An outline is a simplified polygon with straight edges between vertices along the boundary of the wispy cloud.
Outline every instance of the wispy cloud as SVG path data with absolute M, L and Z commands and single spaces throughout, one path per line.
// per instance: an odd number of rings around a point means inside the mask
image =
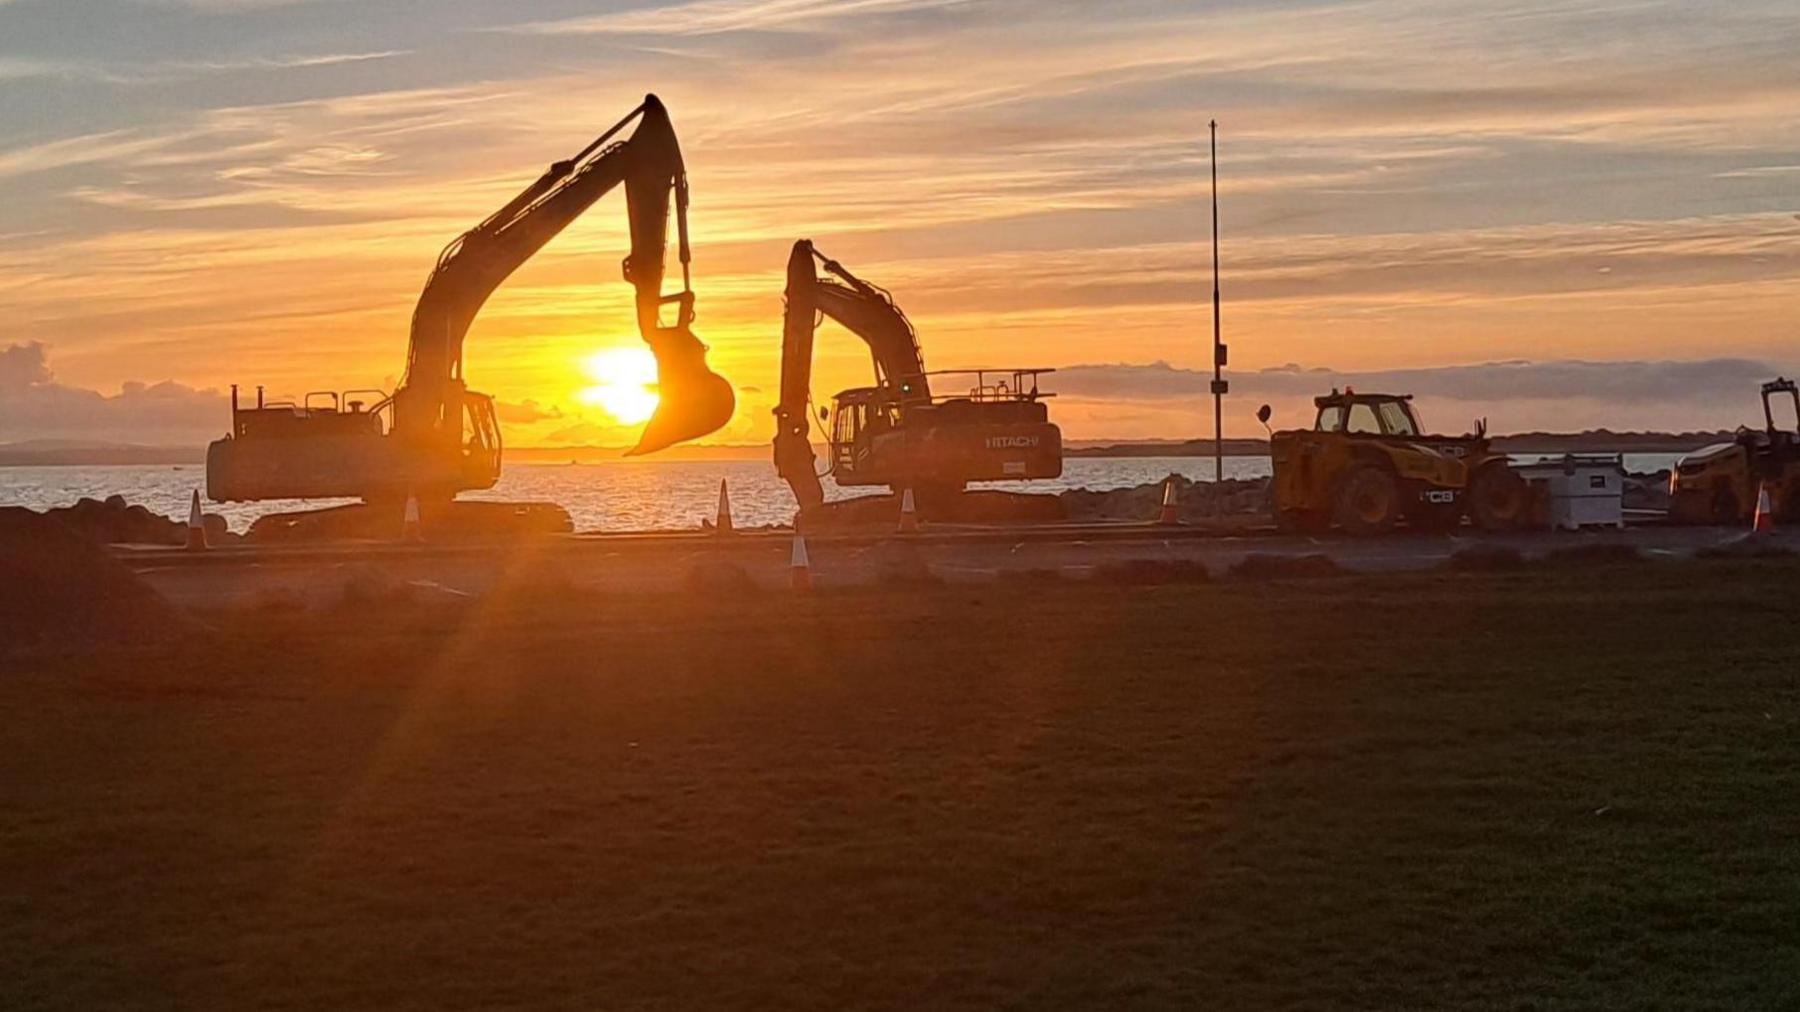
M 1722 399 L 1741 400 L 1778 370 L 1767 363 L 1751 359 L 1719 358 L 1694 360 L 1606 360 L 1495 361 L 1453 365 L 1359 371 L 1289 365 L 1235 373 L 1233 387 L 1251 397 L 1312 397 L 1333 388 L 1352 388 L 1370 392 L 1409 393 L 1425 397 L 1492 405 L 1521 401 L 1587 400 L 1614 405 L 1640 402 L 1659 405 L 1709 403 Z M 1162 361 L 1145 364 L 1085 364 L 1063 367 L 1056 375 L 1059 392 L 1074 397 L 1114 400 L 1159 400 L 1197 398 L 1210 392 L 1211 371 L 1179 368 Z
M 218 75 L 263 71 L 279 71 L 324 68 L 386 60 L 410 55 L 411 50 L 382 50 L 377 51 L 247 57 L 225 60 L 104 61 L 94 60 L 49 60 L 0 56 L 0 80 L 59 79 L 100 83 L 127 87 L 169 83 Z
M 1754 0 L 1704 12 L 1682 2 L 1274 0 L 1213 5 L 915 0 L 701 0 L 570 18 L 568 4 L 525 0 L 504 6 L 447 5 L 430 27 L 371 5 L 324 3 L 200 13 L 175 3 L 123 11 L 146 40 L 124 52 L 57 41 L 0 57 L 0 76 L 56 102 L 56 119 L 32 118 L 0 157 L 8 236 L 0 237 L 0 292 L 25 339 L 55 342 L 61 366 L 95 389 L 160 368 L 199 386 L 258 376 L 299 387 L 377 383 L 399 367 L 410 304 L 437 249 L 653 89 L 670 103 L 688 160 L 703 334 L 742 387 L 773 388 L 784 248 L 802 235 L 894 290 L 919 326 L 934 364 L 1093 362 L 1096 342 L 1135 362 L 1200 363 L 1207 310 L 1207 119 L 1220 119 L 1227 332 L 1243 370 L 1302 360 L 1353 372 L 1456 361 L 1683 360 L 1700 355 L 1778 361 L 1800 313 L 1800 231 L 1790 185 L 1800 152 L 1800 25 L 1787 4 Z M 624 220 L 613 197 L 580 220 L 497 293 L 471 335 L 471 377 L 514 403 L 567 404 L 581 354 L 629 337 L 629 291 L 617 279 Z M 1069 424 L 1119 434 L 1187 423 L 1172 399 L 1104 405 L 1069 399 Z M 852 339 L 825 333 L 820 342 L 820 393 L 865 380 L 866 357 Z M 536 419 L 507 423 L 529 440 L 597 419 Z M 733 437 L 764 435 L 768 408 L 747 397 Z
M 764 30 L 872 15 L 903 13 L 969 6 L 977 0 L 697 0 L 690 2 L 618 13 L 522 23 L 503 30 L 524 34 L 551 35 L 699 35 Z
M 99 133 L 77 136 L 0 152 L 0 177 L 52 170 L 97 163 L 115 163 L 177 143 L 189 134 L 184 131 L 163 133 L 129 130 L 115 130 Z
M 1511 360 L 1399 369 L 1347 370 L 1291 365 L 1235 373 L 1230 383 L 1240 412 L 1232 428 L 1244 432 L 1252 403 L 1271 402 L 1275 427 L 1306 427 L 1312 423 L 1312 398 L 1333 389 L 1413 394 L 1424 422 L 1436 431 L 1461 431 L 1476 418 L 1486 418 L 1498 432 L 1519 432 L 1534 428 L 1690 431 L 1725 429 L 1751 416 L 1757 385 L 1780 371 L 1780 367 L 1751 359 L 1715 358 L 1691 360 Z M 1152 418 L 1176 431 L 1201 431 L 1206 419 L 1212 372 L 1177 367 L 1161 361 L 1144 364 L 1086 364 L 1064 367 L 1053 376 L 1058 394 L 1081 413 L 1097 412 L 1113 420 L 1116 435 L 1145 435 L 1143 430 L 1132 431 L 1129 422 Z
M 1715 173 L 1713 178 L 1722 179 L 1753 179 L 1786 178 L 1800 175 L 1800 164 L 1793 165 L 1774 165 L 1745 168 Z
M 327 67 L 389 59 L 412 54 L 410 50 L 378 50 L 380 51 L 332 53 L 308 55 L 291 55 L 219 61 L 180 61 L 149 65 L 152 70 L 188 70 L 212 72 L 227 72 L 245 70 L 306 68 Z

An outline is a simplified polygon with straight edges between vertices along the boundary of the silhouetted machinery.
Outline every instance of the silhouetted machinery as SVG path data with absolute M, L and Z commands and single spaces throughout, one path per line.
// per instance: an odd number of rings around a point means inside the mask
M 1457 527 L 1466 515 L 1483 531 L 1502 531 L 1517 528 L 1527 520 L 1528 488 L 1504 454 L 1493 449 L 1481 422 L 1473 434 L 1455 436 L 1426 434 L 1407 395 L 1367 394 L 1338 390 L 1314 399 L 1317 413 L 1312 429 L 1273 431 L 1270 440 L 1273 475 L 1273 505 L 1278 526 L 1288 530 L 1319 531 L 1334 526 L 1356 535 L 1386 532 L 1402 519 L 1417 529 L 1442 530 Z M 1257 417 L 1267 425 L 1271 410 L 1264 404 Z
M 1760 386 L 1766 426 L 1761 430 L 1741 426 L 1732 441 L 1704 447 L 1680 458 L 1671 475 L 1671 517 L 1678 522 L 1736 524 L 1749 521 L 1757 504 L 1759 489 L 1768 488 L 1774 515 L 1785 521 L 1800 519 L 1800 385 L 1789 379 L 1779 377 Z M 1782 429 L 1776 405 L 1782 399 L 1788 400 L 1796 428 Z
M 467 389 L 462 354 L 465 335 L 484 302 L 509 276 L 599 199 L 622 182 L 626 193 L 632 251 L 623 263 L 624 278 L 636 288 L 637 327 L 658 361 L 659 405 L 631 454 L 647 453 L 717 430 L 735 409 L 732 388 L 705 365 L 705 347 L 691 331 L 694 314 L 687 223 L 688 190 L 681 153 L 665 107 L 654 95 L 569 160 L 560 162 L 488 218 L 452 242 L 441 254 L 418 300 L 411 323 L 407 368 L 401 385 L 390 397 L 380 390 L 310 393 L 299 403 L 267 403 L 260 390 L 254 407 L 239 406 L 234 386 L 231 434 L 208 447 L 207 495 L 217 501 L 328 497 L 361 498 L 368 502 L 398 502 L 411 493 L 426 501 L 447 501 L 460 491 L 491 488 L 500 474 L 502 445 L 491 396 Z M 674 204 L 682 278 L 681 292 L 663 294 L 670 199 Z M 675 321 L 666 325 L 662 313 L 673 304 Z M 613 139 L 635 121 L 627 138 Z
M 1038 379 L 1050 369 L 992 369 L 927 372 L 913 327 L 888 293 L 817 252 L 809 240 L 795 242 L 788 265 L 780 395 L 773 452 L 777 471 L 793 490 L 803 513 L 824 503 L 823 487 L 808 433 L 813 420 L 810 387 L 814 333 L 821 316 L 835 320 L 869 345 L 874 366 L 876 385 L 840 391 L 830 412 L 820 409 L 821 420 L 829 420 L 829 473 L 838 485 L 912 488 L 922 510 L 930 511 L 974 481 L 1003 481 L 1058 477 L 1062 469 L 1061 431 L 1049 419 Z M 969 385 L 955 393 L 942 393 L 952 376 Z M 816 266 L 831 276 L 821 279 Z

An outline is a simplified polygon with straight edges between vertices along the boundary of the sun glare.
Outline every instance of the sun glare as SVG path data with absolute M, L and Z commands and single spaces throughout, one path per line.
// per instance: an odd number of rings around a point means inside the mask
M 646 347 L 619 347 L 597 351 L 584 358 L 581 367 L 593 384 L 579 392 L 578 399 L 584 403 L 599 407 L 620 424 L 637 424 L 649 420 L 659 403 L 657 366 L 654 356 Z

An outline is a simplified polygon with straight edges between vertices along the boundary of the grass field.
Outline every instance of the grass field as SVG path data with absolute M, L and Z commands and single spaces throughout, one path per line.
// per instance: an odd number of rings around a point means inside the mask
M 283 612 L 210 616 L 216 634 L 180 648 L 10 662 L 0 680 L 0 1007 L 583 1007 L 1792 1008 L 1800 1005 L 1800 566 L 1709 561 L 1605 569 L 1132 588 L 1050 584 L 728 600 L 551 596 L 522 588 L 461 610 L 369 602 L 332 619 Z

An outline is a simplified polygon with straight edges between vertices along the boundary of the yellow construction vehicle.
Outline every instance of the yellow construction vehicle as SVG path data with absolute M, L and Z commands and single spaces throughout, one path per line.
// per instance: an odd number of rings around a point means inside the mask
M 1466 515 L 1482 530 L 1508 530 L 1525 522 L 1529 504 L 1526 485 L 1503 454 L 1491 450 L 1483 424 L 1470 436 L 1425 435 L 1408 395 L 1362 394 L 1346 389 L 1315 398 L 1317 413 L 1313 429 L 1272 432 L 1270 438 L 1275 518 L 1282 529 L 1315 532 L 1334 526 L 1360 536 L 1388 531 L 1402 520 L 1415 529 L 1444 530 L 1458 526 Z M 1257 413 L 1266 426 L 1271 411 L 1266 404 Z
M 1734 440 L 1701 448 L 1679 459 L 1670 478 L 1670 517 L 1677 522 L 1731 524 L 1748 522 L 1754 510 L 1760 487 L 1767 486 L 1775 516 L 1785 520 L 1800 519 L 1800 386 L 1790 379 L 1778 378 L 1760 387 L 1766 424 L 1763 431 L 1740 427 Z M 1777 426 L 1775 401 L 1785 393 L 1792 404 L 1795 427 L 1792 431 Z

